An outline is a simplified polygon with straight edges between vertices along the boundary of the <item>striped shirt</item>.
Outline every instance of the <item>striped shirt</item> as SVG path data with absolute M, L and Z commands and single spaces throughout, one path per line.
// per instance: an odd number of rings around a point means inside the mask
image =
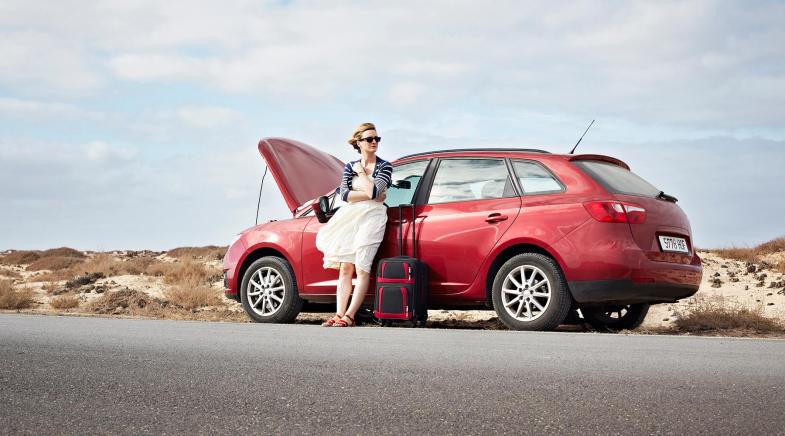
M 393 167 L 390 162 L 376 156 L 376 163 L 372 175 L 369 176 L 374 183 L 372 199 L 376 199 L 379 194 L 387 190 L 391 184 Z M 362 161 L 360 159 L 348 162 L 345 166 L 339 188 L 339 195 L 343 200 L 348 202 L 348 197 L 349 193 L 352 189 L 352 179 L 357 173 L 352 170 L 354 163 Z

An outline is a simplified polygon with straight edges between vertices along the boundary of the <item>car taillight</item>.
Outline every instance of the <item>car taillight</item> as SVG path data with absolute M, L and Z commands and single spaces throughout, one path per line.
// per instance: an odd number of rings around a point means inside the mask
M 625 203 L 613 201 L 596 201 L 584 203 L 584 207 L 593 218 L 601 222 L 620 223 L 641 224 L 645 222 L 646 216 L 646 210 L 641 206 L 630 203 Z

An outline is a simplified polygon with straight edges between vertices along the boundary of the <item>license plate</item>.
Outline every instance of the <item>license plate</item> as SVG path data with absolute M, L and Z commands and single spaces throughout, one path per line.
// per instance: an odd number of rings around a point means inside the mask
M 685 239 L 676 237 L 664 236 L 659 236 L 660 245 L 662 250 L 667 252 L 690 253 Z

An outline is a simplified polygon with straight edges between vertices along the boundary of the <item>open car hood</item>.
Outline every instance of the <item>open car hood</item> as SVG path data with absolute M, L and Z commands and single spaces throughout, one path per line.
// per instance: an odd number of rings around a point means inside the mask
M 262 138 L 258 145 L 259 151 L 266 162 L 290 210 L 295 214 L 298 208 L 305 203 L 332 192 L 339 186 L 345 163 L 333 156 L 301 142 L 284 138 Z

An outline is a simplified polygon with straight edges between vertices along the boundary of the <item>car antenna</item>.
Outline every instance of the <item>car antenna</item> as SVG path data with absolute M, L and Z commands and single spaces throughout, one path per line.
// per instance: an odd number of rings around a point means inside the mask
M 593 119 L 587 128 L 577 142 L 569 154 L 573 154 L 575 150 L 580 143 L 583 138 L 588 131 L 594 123 L 596 121 L 594 120 Z
M 260 188 L 259 197 L 257 205 L 256 218 L 255 225 L 258 225 L 258 218 L 260 207 L 261 198 L 263 185 L 265 177 L 267 173 L 268 167 L 269 166 L 265 165 L 265 169 L 261 182 Z

